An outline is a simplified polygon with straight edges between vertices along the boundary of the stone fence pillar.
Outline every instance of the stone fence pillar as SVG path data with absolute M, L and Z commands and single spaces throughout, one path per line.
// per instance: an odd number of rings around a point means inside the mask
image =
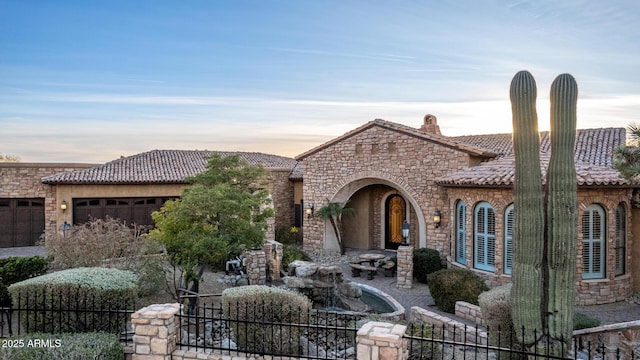
M 132 360 L 170 360 L 179 338 L 180 330 L 180 323 L 179 319 L 176 315 L 180 310 L 180 306 L 177 302 L 172 304 L 163 304 L 151 305 L 141 309 L 131 315 L 132 326 L 134 333 L 132 340 L 134 349 L 132 356 Z
M 408 289 L 412 288 L 413 274 L 413 256 L 414 246 L 399 246 L 397 253 L 397 278 L 396 287 L 401 288 Z
M 253 250 L 245 252 L 244 256 L 246 261 L 246 269 L 249 285 L 265 285 L 266 283 L 267 266 L 265 252 L 261 249 L 259 250 Z
M 357 331 L 357 360 L 401 360 L 408 359 L 407 341 L 403 337 L 407 327 L 403 325 L 381 322 L 368 322 Z

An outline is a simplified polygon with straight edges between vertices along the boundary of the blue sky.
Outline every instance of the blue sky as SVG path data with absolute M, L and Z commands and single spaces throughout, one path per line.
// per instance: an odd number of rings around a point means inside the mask
M 0 0 L 0 153 L 19 156 L 24 162 L 103 162 L 154 149 L 197 149 L 258 151 L 292 157 L 378 117 L 418 128 L 425 113 L 435 114 L 444 136 L 511 132 L 511 117 L 508 93 L 510 80 L 518 70 L 528 69 L 537 80 L 540 129 L 548 129 L 548 94 L 550 84 L 559 73 L 570 72 L 579 85 L 578 128 L 623 127 L 638 120 L 640 112 L 640 1 L 510 1 L 488 0 L 462 1 L 313 1 L 309 0 L 157 1 L 61 1 Z

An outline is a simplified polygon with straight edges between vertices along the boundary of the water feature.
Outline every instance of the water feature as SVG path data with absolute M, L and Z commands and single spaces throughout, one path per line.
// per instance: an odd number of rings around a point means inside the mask
M 316 309 L 331 311 L 349 312 L 365 314 L 374 313 L 381 317 L 385 317 L 397 319 L 404 318 L 405 310 L 397 301 L 387 294 L 373 287 L 343 279 L 341 267 L 334 265 L 322 265 L 305 261 L 294 261 L 288 267 L 288 276 L 283 277 L 282 280 L 287 288 L 294 289 L 304 294 L 312 300 Z

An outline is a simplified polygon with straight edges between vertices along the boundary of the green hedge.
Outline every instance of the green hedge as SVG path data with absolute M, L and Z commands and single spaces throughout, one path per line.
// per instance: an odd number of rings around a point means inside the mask
M 5 347 L 0 350 L 0 360 L 84 360 L 88 359 L 121 360 L 123 357 L 123 349 L 120 343 L 117 335 L 105 333 L 55 334 L 33 333 L 27 335 L 3 339 L 3 343 L 11 346 Z
M 463 301 L 478 305 L 478 296 L 483 292 L 489 289 L 481 278 L 469 270 L 457 268 L 442 269 L 427 276 L 427 283 L 432 297 L 440 310 L 450 313 L 455 313 L 455 303 L 458 301 Z
M 225 315 L 231 319 L 231 323 L 239 349 L 249 352 L 260 350 L 276 351 L 280 353 L 297 354 L 299 350 L 299 338 L 305 330 L 294 326 L 282 326 L 277 323 L 296 324 L 303 324 L 309 321 L 309 312 L 312 306 L 311 301 L 303 295 L 292 291 L 279 288 L 255 285 L 225 289 L 222 294 L 222 302 Z
M 32 257 L 13 257 L 2 259 L 0 259 L 0 306 L 5 307 L 11 306 L 11 297 L 7 289 L 9 285 L 37 276 L 45 274 L 48 268 L 48 261 L 40 256 L 34 256 Z
M 428 275 L 442 269 L 440 253 L 436 249 L 423 248 L 419 249 L 415 249 L 413 253 L 413 272 L 414 276 L 419 282 L 426 283 L 427 281 L 427 275 Z
M 100 331 L 117 332 L 121 331 L 130 314 L 120 311 L 134 309 L 137 296 L 137 278 L 132 272 L 115 269 L 101 268 L 79 268 L 61 271 L 33 278 L 11 285 L 8 289 L 12 296 L 14 307 L 18 309 L 28 308 L 28 311 L 20 311 L 20 319 L 28 332 L 40 331 L 50 333 L 73 332 Z

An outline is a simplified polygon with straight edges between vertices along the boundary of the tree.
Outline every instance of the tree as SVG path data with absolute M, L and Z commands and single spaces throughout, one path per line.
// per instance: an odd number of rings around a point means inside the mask
M 1 152 L 0 155 L 0 162 L 19 162 L 20 160 L 21 159 L 17 156 L 13 155 L 3 155 Z
M 339 203 L 341 202 L 330 202 L 318 210 L 317 214 L 321 219 L 325 220 L 329 220 L 332 226 L 335 233 L 338 244 L 340 248 L 340 253 L 344 255 L 345 249 L 343 240 L 343 236 L 342 217 L 344 215 L 351 215 L 355 213 L 355 209 L 346 206 L 347 202 Z
M 630 133 L 630 140 L 628 144 L 617 147 L 614 154 L 614 166 L 626 180 L 631 180 L 635 178 L 640 178 L 640 124 L 630 124 L 627 128 Z
M 218 264 L 249 249 L 261 246 L 267 226 L 266 219 L 274 216 L 273 208 L 267 207 L 271 200 L 268 191 L 261 182 L 265 174 L 264 169 L 258 166 L 252 166 L 236 155 L 223 157 L 216 154 L 210 158 L 205 171 L 190 179 L 191 186 L 182 191 L 181 199 L 166 202 L 160 210 L 152 214 L 156 227 L 149 235 L 165 246 L 169 259 L 174 266 L 179 268 L 182 274 L 178 288 L 198 291 L 200 279 L 206 266 Z

